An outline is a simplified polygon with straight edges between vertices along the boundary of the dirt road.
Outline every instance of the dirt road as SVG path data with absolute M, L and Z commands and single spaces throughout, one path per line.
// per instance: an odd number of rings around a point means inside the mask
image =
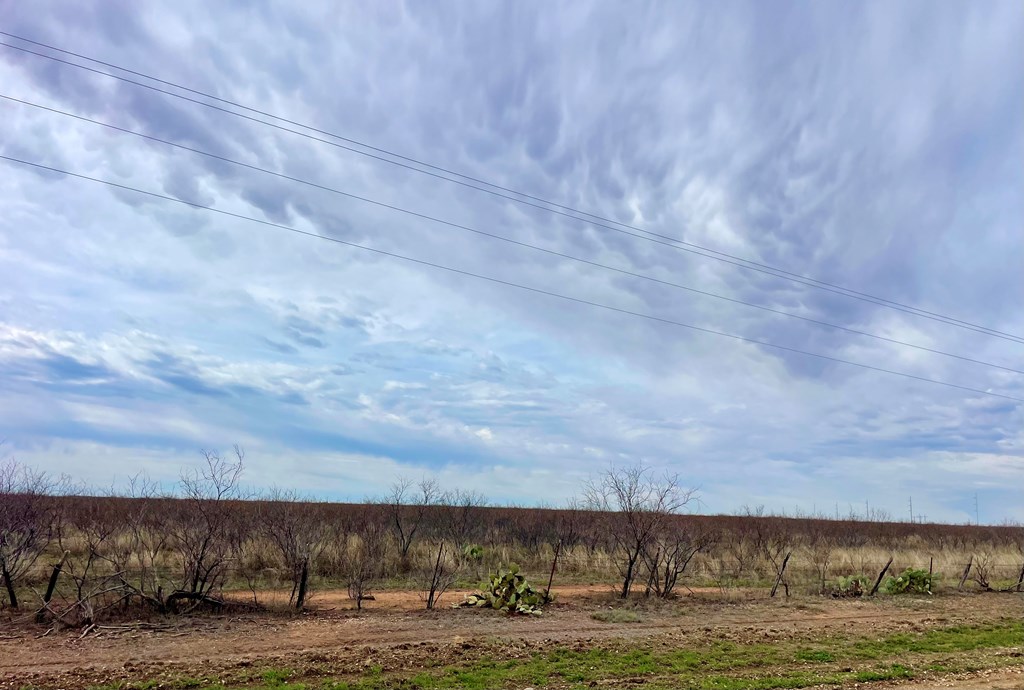
M 739 642 L 803 639 L 813 640 L 834 634 L 886 634 L 989 621 L 1008 614 L 1024 616 L 1022 598 L 1002 596 L 946 596 L 933 599 L 893 600 L 766 599 L 760 592 L 756 599 L 714 600 L 704 592 L 677 602 L 639 607 L 640 623 L 606 624 L 591 617 L 594 612 L 615 604 L 607 586 L 562 588 L 559 601 L 540 617 L 509 617 L 468 609 L 424 610 L 416 592 L 383 592 L 362 611 L 351 610 L 351 602 L 340 592 L 321 593 L 313 600 L 317 610 L 301 615 L 251 615 L 162 620 L 124 626 L 100 626 L 83 635 L 81 630 L 53 631 L 41 637 L 45 630 L 30 624 L 0 633 L 0 688 L 43 687 L 73 688 L 139 678 L 214 677 L 257 666 L 302 670 L 329 667 L 335 675 L 358 674 L 373 666 L 393 671 L 422 669 L 426 662 L 442 664 L 473 660 L 502 640 L 502 650 L 513 657 L 556 644 L 593 645 L 612 640 L 665 638 L 674 646 L 704 640 L 710 635 Z M 969 684 L 897 686 L 922 690 L 934 687 L 984 688 L 1024 688 L 1019 676 L 1008 675 L 1006 679 L 964 680 Z M 462 600 L 459 592 L 446 599 L 450 602 Z

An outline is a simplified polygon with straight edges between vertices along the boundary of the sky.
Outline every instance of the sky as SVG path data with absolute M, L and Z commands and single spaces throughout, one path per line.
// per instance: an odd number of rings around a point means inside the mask
M 327 143 L 0 45 L 0 93 L 320 185 L 315 187 L 6 99 L 0 99 L 0 154 L 576 299 L 1021 399 L 1024 376 L 678 289 L 674 284 L 1010 368 L 1024 369 L 1024 344 L 816 289 L 648 240 L 651 232 L 1018 336 L 1024 335 L 1024 9 L 1020 2 L 867 2 L 461 3 L 1 1 L 0 29 L 286 118 L 304 125 L 614 221 L 586 222 L 358 154 L 388 155 L 318 133 Z M 833 514 L 879 508 L 906 519 L 911 497 L 917 517 L 954 522 L 981 521 L 1024 520 L 1024 405 L 1013 400 L 928 383 L 603 309 L 3 160 L 0 169 L 0 455 L 96 487 L 121 488 L 138 472 L 168 483 L 201 460 L 200 450 L 245 447 L 247 483 L 344 501 L 379 495 L 398 477 L 436 476 L 445 487 L 479 491 L 496 503 L 560 505 L 608 467 L 644 464 L 699 490 L 699 512 L 731 512 L 747 507 Z M 436 222 L 423 215 L 542 248 L 544 252 Z M 55 51 L 1 36 L 1 41 L 55 56 Z M 422 214 L 409 215 L 322 187 Z

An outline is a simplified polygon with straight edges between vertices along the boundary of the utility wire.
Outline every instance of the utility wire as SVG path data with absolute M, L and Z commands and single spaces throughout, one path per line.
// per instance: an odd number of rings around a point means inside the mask
M 421 265 L 574 303 L 581 304 L 678 327 L 837 363 L 988 396 L 1024 403 L 1024 398 L 1017 397 L 875 366 L 716 330 L 550 291 L 380 249 L 266 220 L 232 212 L 180 198 L 145 190 L 111 181 L 5 155 L 0 155 L 0 159 L 89 181 L 155 198 L 286 231 Z
M 1024 344 L 1023 337 L 854 290 L 664 235 L 651 232 L 617 221 L 566 206 L 370 145 L 210 94 L 136 71 L 0 30 L 0 34 L 141 77 L 287 123 L 374 151 L 388 154 L 388 158 L 344 145 L 183 95 L 121 76 L 0 41 L 2 46 L 115 79 L 313 140 L 397 166 L 470 188 L 515 202 L 634 237 L 803 285 L 995 337 Z M 402 159 L 461 179 L 457 179 L 401 162 Z M 525 199 L 534 199 L 548 205 L 529 202 Z
M 428 215 L 264 168 L 143 133 L 58 109 L 16 98 L 0 93 L 0 98 L 152 141 L 220 161 L 343 196 L 425 220 L 591 266 L 713 298 L 800 320 L 820 326 L 839 330 L 849 333 L 993 368 L 1024 375 L 1023 370 L 943 351 L 824 321 L 676 283 L 597 262 Z

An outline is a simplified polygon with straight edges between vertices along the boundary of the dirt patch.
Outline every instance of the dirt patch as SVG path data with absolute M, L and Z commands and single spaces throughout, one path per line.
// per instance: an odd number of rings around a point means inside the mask
M 469 660 L 492 652 L 500 640 L 503 657 L 516 658 L 558 643 L 583 648 L 616 640 L 656 640 L 658 644 L 678 645 L 710 639 L 757 642 L 787 639 L 815 639 L 834 634 L 884 634 L 990 621 L 1004 616 L 1024 616 L 1024 601 L 1016 596 L 951 595 L 933 598 L 837 600 L 819 598 L 767 599 L 763 592 L 735 592 L 724 601 L 717 590 L 698 592 L 674 602 L 631 602 L 626 606 L 640 619 L 627 626 L 593 619 L 594 612 L 621 607 L 606 584 L 559 589 L 559 600 L 540 617 L 510 617 L 493 612 L 446 608 L 426 612 L 417 592 L 382 592 L 361 611 L 355 611 L 344 592 L 321 592 L 312 600 L 317 609 L 306 613 L 156 620 L 144 625 L 99 627 L 83 636 L 81 630 L 52 631 L 42 638 L 43 628 L 26 624 L 0 635 L 0 689 L 26 686 L 75 688 L 130 679 L 239 678 L 267 667 L 292 669 L 299 675 L 355 675 L 377 666 L 387 672 L 420 670 L 424 667 Z M 463 592 L 447 596 L 447 604 L 461 600 Z M 932 684 L 909 688 L 953 687 Z
M 1024 690 L 1024 669 L 1017 668 L 982 672 L 955 676 L 939 679 L 884 686 L 877 690 L 948 690 L 952 689 L 959 690 Z

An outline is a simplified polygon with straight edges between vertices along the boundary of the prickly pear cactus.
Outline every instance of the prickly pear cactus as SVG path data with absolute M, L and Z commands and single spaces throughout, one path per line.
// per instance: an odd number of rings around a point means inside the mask
M 481 591 L 468 596 L 462 605 L 470 607 L 488 608 L 509 613 L 540 615 L 540 609 L 544 602 L 543 594 L 535 590 L 528 582 L 523 574 L 519 573 L 518 566 L 511 564 L 508 569 L 499 569 L 489 580 Z

